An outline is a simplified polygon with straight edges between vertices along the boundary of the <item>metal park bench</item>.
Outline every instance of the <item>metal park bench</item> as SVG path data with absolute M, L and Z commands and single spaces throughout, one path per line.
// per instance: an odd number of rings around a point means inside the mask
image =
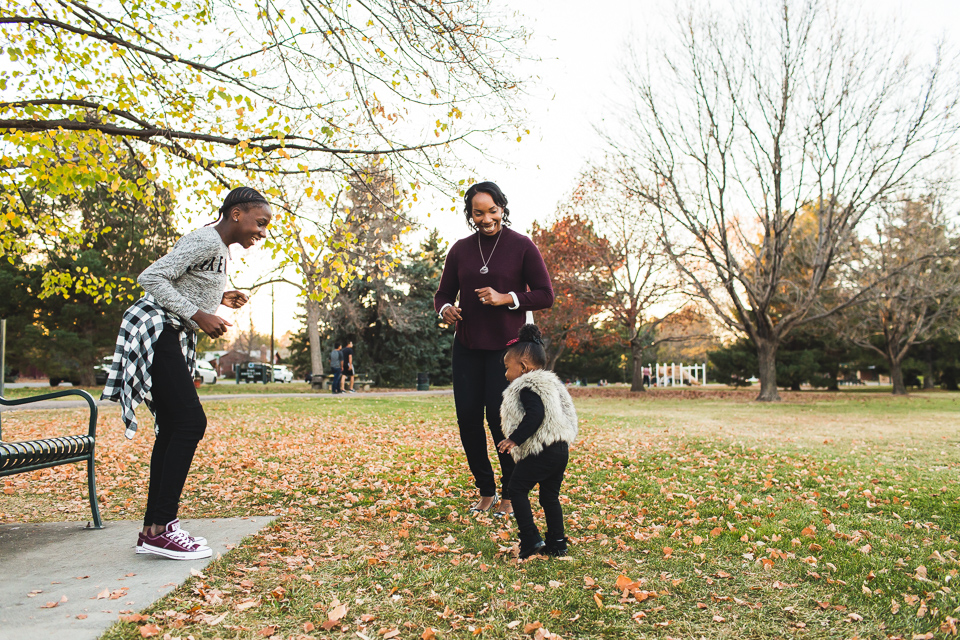
M 373 383 L 373 379 L 367 379 L 355 374 L 354 385 L 355 387 L 360 386 L 363 391 L 369 391 Z M 320 377 L 323 379 L 322 386 L 323 390 L 332 390 L 333 375 L 327 374 Z
M 0 429 L 0 477 L 66 464 L 87 461 L 87 468 L 89 496 L 94 528 L 103 528 L 97 501 L 95 474 L 95 437 L 98 412 L 95 402 L 90 394 L 81 390 L 65 390 L 11 401 L 0 396 L 0 406 L 18 406 L 73 395 L 81 396 L 89 404 L 90 414 L 88 431 L 86 435 L 56 437 L 16 442 L 4 441 Z

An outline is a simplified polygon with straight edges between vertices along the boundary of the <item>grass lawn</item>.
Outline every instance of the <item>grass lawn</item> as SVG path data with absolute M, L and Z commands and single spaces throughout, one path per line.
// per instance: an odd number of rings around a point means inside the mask
M 277 513 L 277 521 L 149 609 L 143 622 L 119 622 L 103 636 L 111 640 L 139 638 L 154 625 L 173 638 L 554 638 L 951 638 L 960 624 L 960 543 L 960 394 L 933 392 L 897 398 L 875 393 L 785 393 L 783 404 L 763 405 L 751 402 L 754 392 L 664 390 L 636 396 L 615 388 L 574 390 L 581 428 L 562 493 L 571 548 L 570 558 L 515 561 L 516 530 L 512 523 L 465 515 L 475 497 L 457 437 L 452 396 L 298 400 L 280 399 L 208 403 L 209 426 L 186 487 L 182 518 Z M 101 417 L 98 472 L 105 519 L 140 519 L 152 438 L 146 433 L 126 442 L 116 410 L 106 409 Z M 86 519 L 84 469 L 74 465 L 5 478 L 1 522 Z M 81 411 L 4 414 L 4 434 L 11 439 L 74 431 L 83 420 Z

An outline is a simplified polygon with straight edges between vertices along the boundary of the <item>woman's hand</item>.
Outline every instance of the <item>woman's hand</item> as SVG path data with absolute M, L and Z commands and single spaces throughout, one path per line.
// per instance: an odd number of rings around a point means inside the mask
M 500 453 L 509 453 L 513 448 L 517 446 L 511 439 L 507 438 L 499 443 L 497 448 Z
M 444 308 L 442 314 L 443 320 L 448 324 L 454 324 L 458 321 L 462 320 L 460 309 L 453 305 L 451 305 Z
M 239 291 L 234 290 L 225 292 L 222 297 L 221 304 L 230 308 L 238 309 L 248 302 L 249 298 L 247 295 Z
M 513 298 L 508 294 L 502 294 L 490 287 L 485 287 L 480 289 L 475 290 L 481 303 L 485 305 L 493 306 L 512 305 L 513 303 Z
M 218 316 L 198 310 L 191 318 L 208 336 L 215 339 L 222 336 L 232 324 L 226 320 Z

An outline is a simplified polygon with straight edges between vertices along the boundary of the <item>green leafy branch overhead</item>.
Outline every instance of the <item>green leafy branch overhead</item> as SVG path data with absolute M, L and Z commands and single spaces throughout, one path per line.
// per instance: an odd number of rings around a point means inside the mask
M 412 204 L 407 196 L 427 184 L 453 186 L 446 174 L 457 145 L 470 145 L 477 134 L 503 132 L 516 126 L 509 101 L 519 86 L 509 67 L 526 34 L 494 20 L 485 1 L 444 0 L 416 3 L 393 0 L 279 2 L 256 0 L 246 2 L 139 0 L 92 5 L 75 0 L 0 1 L 0 39 L 5 59 L 0 68 L 0 255 L 31 253 L 40 237 L 80 231 L 67 220 L 48 217 L 25 205 L 21 190 L 43 188 L 50 198 L 69 197 L 97 184 L 144 201 L 156 197 L 156 187 L 178 195 L 189 191 L 190 201 L 213 205 L 222 189 L 239 181 L 253 182 L 279 197 L 281 180 L 293 176 L 320 207 L 326 207 L 347 178 L 360 182 L 358 170 L 374 157 L 382 159 L 405 187 L 399 207 Z M 133 160 L 147 169 L 137 181 L 125 180 L 119 169 Z

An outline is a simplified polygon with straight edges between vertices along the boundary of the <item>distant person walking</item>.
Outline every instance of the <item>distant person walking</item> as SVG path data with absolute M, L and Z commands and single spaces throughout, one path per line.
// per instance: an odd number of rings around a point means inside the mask
M 498 503 L 497 484 L 487 451 L 484 415 L 496 446 L 503 440 L 500 412 L 503 392 L 507 386 L 503 356 L 508 342 L 516 337 L 525 320 L 526 312 L 549 308 L 553 304 L 554 294 L 548 271 L 539 250 L 529 238 L 508 228 L 509 214 L 506 195 L 492 181 L 471 185 L 464 195 L 464 212 L 467 223 L 477 232 L 456 242 L 449 251 L 435 298 L 435 308 L 445 322 L 457 325 L 452 354 L 454 396 L 461 441 L 480 497 L 469 512 L 484 512 L 497 508 L 495 515 L 512 514 L 513 510 L 506 491 L 515 465 L 513 458 L 505 452 L 497 453 L 501 469 L 501 494 L 506 497 Z
M 120 403 L 127 438 L 133 438 L 138 427 L 134 409 L 144 401 L 155 417 L 155 441 L 151 458 L 146 510 L 135 551 L 181 560 L 211 557 L 212 551 L 205 538 L 192 536 L 179 527 L 178 511 L 183 488 L 197 447 L 205 432 L 207 420 L 193 382 L 198 328 L 215 339 L 224 335 L 230 323 L 215 314 L 221 305 L 236 309 L 248 302 L 248 296 L 238 291 L 225 291 L 230 244 L 238 244 L 248 249 L 265 236 L 273 214 L 267 200 L 253 188 L 241 187 L 229 192 L 221 207 L 219 223 L 193 231 L 180 239 L 171 251 L 143 271 L 137 280 L 147 294 L 124 312 L 113 360 L 102 398 Z
M 345 347 L 342 352 L 343 364 L 343 375 L 341 383 L 341 392 L 346 392 L 355 393 L 354 386 L 355 373 L 354 366 L 354 355 L 353 342 L 348 340 Z M 349 376 L 349 389 L 346 389 L 346 380 Z
M 333 394 L 337 394 L 342 393 L 341 389 L 342 369 L 342 353 L 341 351 L 342 343 L 337 342 L 330 354 L 330 363 L 332 376 L 331 389 Z

